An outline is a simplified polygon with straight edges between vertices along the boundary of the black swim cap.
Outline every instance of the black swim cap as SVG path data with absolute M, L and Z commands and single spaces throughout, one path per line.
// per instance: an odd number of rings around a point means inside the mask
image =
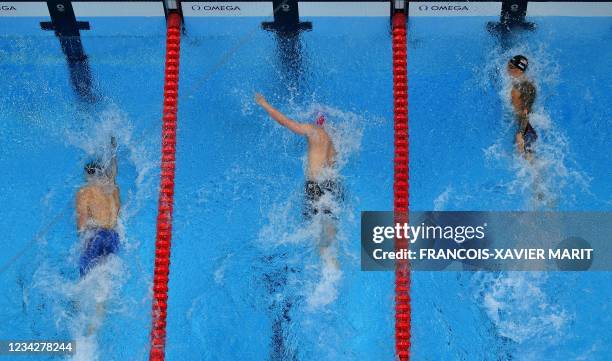
M 509 62 L 511 64 L 522 71 L 526 71 L 528 66 L 528 60 L 525 56 L 521 55 L 517 55 L 513 57 L 512 57 Z
M 84 169 L 87 174 L 90 175 L 94 175 L 99 172 L 103 172 L 103 168 L 99 161 L 93 160 L 95 161 L 91 161 L 85 165 Z

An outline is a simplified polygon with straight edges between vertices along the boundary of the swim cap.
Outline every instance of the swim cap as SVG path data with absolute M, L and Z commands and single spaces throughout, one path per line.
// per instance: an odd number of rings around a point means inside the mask
M 527 70 L 528 64 L 528 60 L 525 56 L 521 55 L 516 55 L 510 59 L 509 63 L 513 65 L 517 68 L 524 72 L 525 71 Z
M 318 126 L 323 126 L 325 122 L 325 118 L 323 114 L 320 114 L 317 118 L 315 122 Z
M 91 161 L 85 165 L 84 169 L 85 171 L 88 175 L 94 175 L 99 172 L 102 173 L 103 169 L 99 161 L 93 160 L 95 161 Z

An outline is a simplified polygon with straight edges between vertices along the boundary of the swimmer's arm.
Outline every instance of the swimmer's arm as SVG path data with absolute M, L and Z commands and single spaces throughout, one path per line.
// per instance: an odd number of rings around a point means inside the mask
M 525 146 L 523 134 L 519 132 L 519 133 L 516 134 L 515 141 L 517 148 L 518 153 L 523 154 L 525 151 Z
M 311 125 L 300 123 L 289 118 L 269 104 L 261 94 L 257 93 L 256 96 L 256 102 L 276 121 L 283 126 L 296 133 L 302 135 L 307 135 L 311 129 Z
M 76 201 L 77 225 L 77 230 L 81 231 L 85 226 L 87 222 L 89 214 L 88 209 L 88 193 L 86 189 L 82 189 L 78 191 Z
M 119 189 L 117 188 L 116 187 L 113 193 L 113 197 L 115 202 L 116 208 L 116 216 L 118 216 L 121 206 L 120 200 Z
M 118 170 L 117 157 L 116 150 L 117 146 L 116 142 L 116 138 L 113 136 L 112 138 L 111 136 L 112 157 L 110 162 L 109 171 L 109 178 L 112 179 L 113 183 L 115 183 Z
M 523 114 L 518 116 L 519 127 L 518 131 L 521 135 L 525 134 L 526 131 L 529 124 L 529 119 L 527 114 Z

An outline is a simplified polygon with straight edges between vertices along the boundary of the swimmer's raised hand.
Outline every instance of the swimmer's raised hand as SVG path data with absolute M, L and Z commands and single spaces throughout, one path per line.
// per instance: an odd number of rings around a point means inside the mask
M 262 94 L 258 93 L 255 93 L 255 100 L 257 104 L 262 105 L 267 103 L 266 99 L 265 98 Z

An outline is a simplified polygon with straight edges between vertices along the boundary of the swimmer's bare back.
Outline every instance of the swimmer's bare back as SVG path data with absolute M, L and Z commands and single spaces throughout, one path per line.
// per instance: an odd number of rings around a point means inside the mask
M 83 230 L 89 226 L 102 227 L 110 230 L 116 227 L 120 204 L 119 197 L 119 190 L 115 185 L 109 184 L 107 185 L 86 185 L 79 190 L 77 194 L 77 224 L 78 230 Z
M 318 177 L 322 169 L 324 168 L 333 166 L 335 162 L 336 152 L 332 141 L 328 133 L 323 128 L 307 124 L 306 126 L 310 128 L 306 135 L 308 140 L 308 167 L 307 174 L 309 179 L 314 180 Z
M 255 97 L 256 102 L 277 122 L 295 133 L 306 136 L 308 140 L 308 164 L 307 175 L 309 179 L 315 180 L 324 168 L 333 166 L 337 154 L 330 136 L 323 127 L 298 122 L 287 117 L 268 103 L 261 94 L 257 93 Z

